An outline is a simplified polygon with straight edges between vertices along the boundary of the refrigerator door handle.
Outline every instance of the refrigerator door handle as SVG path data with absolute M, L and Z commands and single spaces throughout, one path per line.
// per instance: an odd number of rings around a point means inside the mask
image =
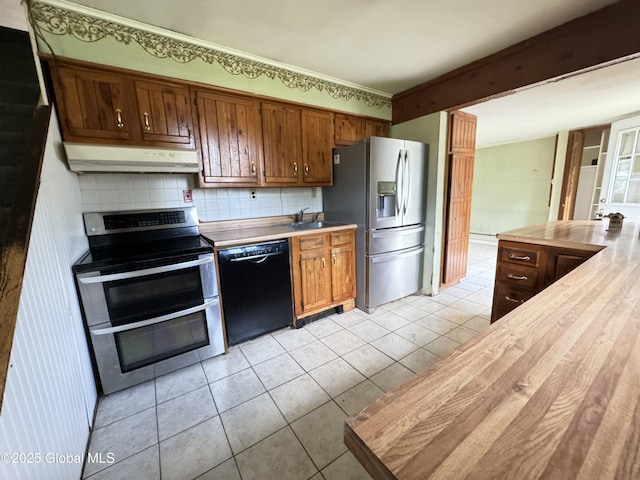
M 421 254 L 424 250 L 424 246 L 418 246 L 399 252 L 393 252 L 369 256 L 369 260 L 372 264 L 390 262 L 409 257 L 414 256 Z
M 410 191 L 411 181 L 411 172 L 409 155 L 409 151 L 405 149 L 404 161 L 404 165 L 403 174 L 407 176 L 403 181 L 403 188 L 404 200 L 403 215 L 407 215 L 406 214 L 408 207 Z
M 402 162 L 402 150 L 399 150 L 397 162 L 396 167 L 395 177 L 396 191 L 396 216 L 400 215 L 403 205 L 401 205 L 400 201 L 403 197 L 403 179 L 404 172 L 401 172 Z

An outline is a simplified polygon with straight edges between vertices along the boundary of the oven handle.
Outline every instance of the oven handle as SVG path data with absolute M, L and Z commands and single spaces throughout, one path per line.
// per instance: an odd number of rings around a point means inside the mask
M 122 332 L 152 325 L 184 316 L 204 310 L 219 303 L 219 299 L 215 299 L 198 306 L 176 312 L 145 320 L 120 326 L 90 330 L 92 334 L 99 335 L 104 335 Z
M 213 262 L 213 255 L 207 255 L 206 257 L 191 261 L 139 270 L 114 274 L 90 277 L 80 277 L 79 282 L 86 284 L 104 283 L 114 281 L 167 272 L 198 266 Z

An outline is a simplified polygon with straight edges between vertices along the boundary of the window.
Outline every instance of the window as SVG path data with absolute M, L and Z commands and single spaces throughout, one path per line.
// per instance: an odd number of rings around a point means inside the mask
M 635 204 L 640 204 L 640 127 L 621 131 L 618 136 L 618 143 L 616 151 L 614 168 L 611 183 L 611 187 L 608 201 L 612 203 Z

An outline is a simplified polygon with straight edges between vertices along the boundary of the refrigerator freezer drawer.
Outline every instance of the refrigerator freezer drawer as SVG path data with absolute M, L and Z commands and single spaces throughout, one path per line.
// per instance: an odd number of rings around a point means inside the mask
M 368 232 L 368 245 L 367 254 L 373 255 L 405 249 L 421 245 L 424 243 L 424 234 L 425 228 L 423 224 L 406 227 L 400 227 L 378 230 L 373 230 Z
M 422 288 L 422 282 L 424 251 L 423 246 L 401 251 L 367 257 L 368 277 L 368 293 L 365 305 L 357 307 L 369 312 L 375 307 L 417 292 Z

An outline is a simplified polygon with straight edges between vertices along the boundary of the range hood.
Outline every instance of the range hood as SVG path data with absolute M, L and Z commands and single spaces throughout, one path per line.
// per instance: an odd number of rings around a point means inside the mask
M 88 172 L 128 172 L 151 173 L 161 172 L 168 173 L 198 173 L 198 160 L 196 150 L 166 149 L 139 147 L 101 145 L 64 142 L 64 146 L 69 166 L 72 171 L 81 173 Z

